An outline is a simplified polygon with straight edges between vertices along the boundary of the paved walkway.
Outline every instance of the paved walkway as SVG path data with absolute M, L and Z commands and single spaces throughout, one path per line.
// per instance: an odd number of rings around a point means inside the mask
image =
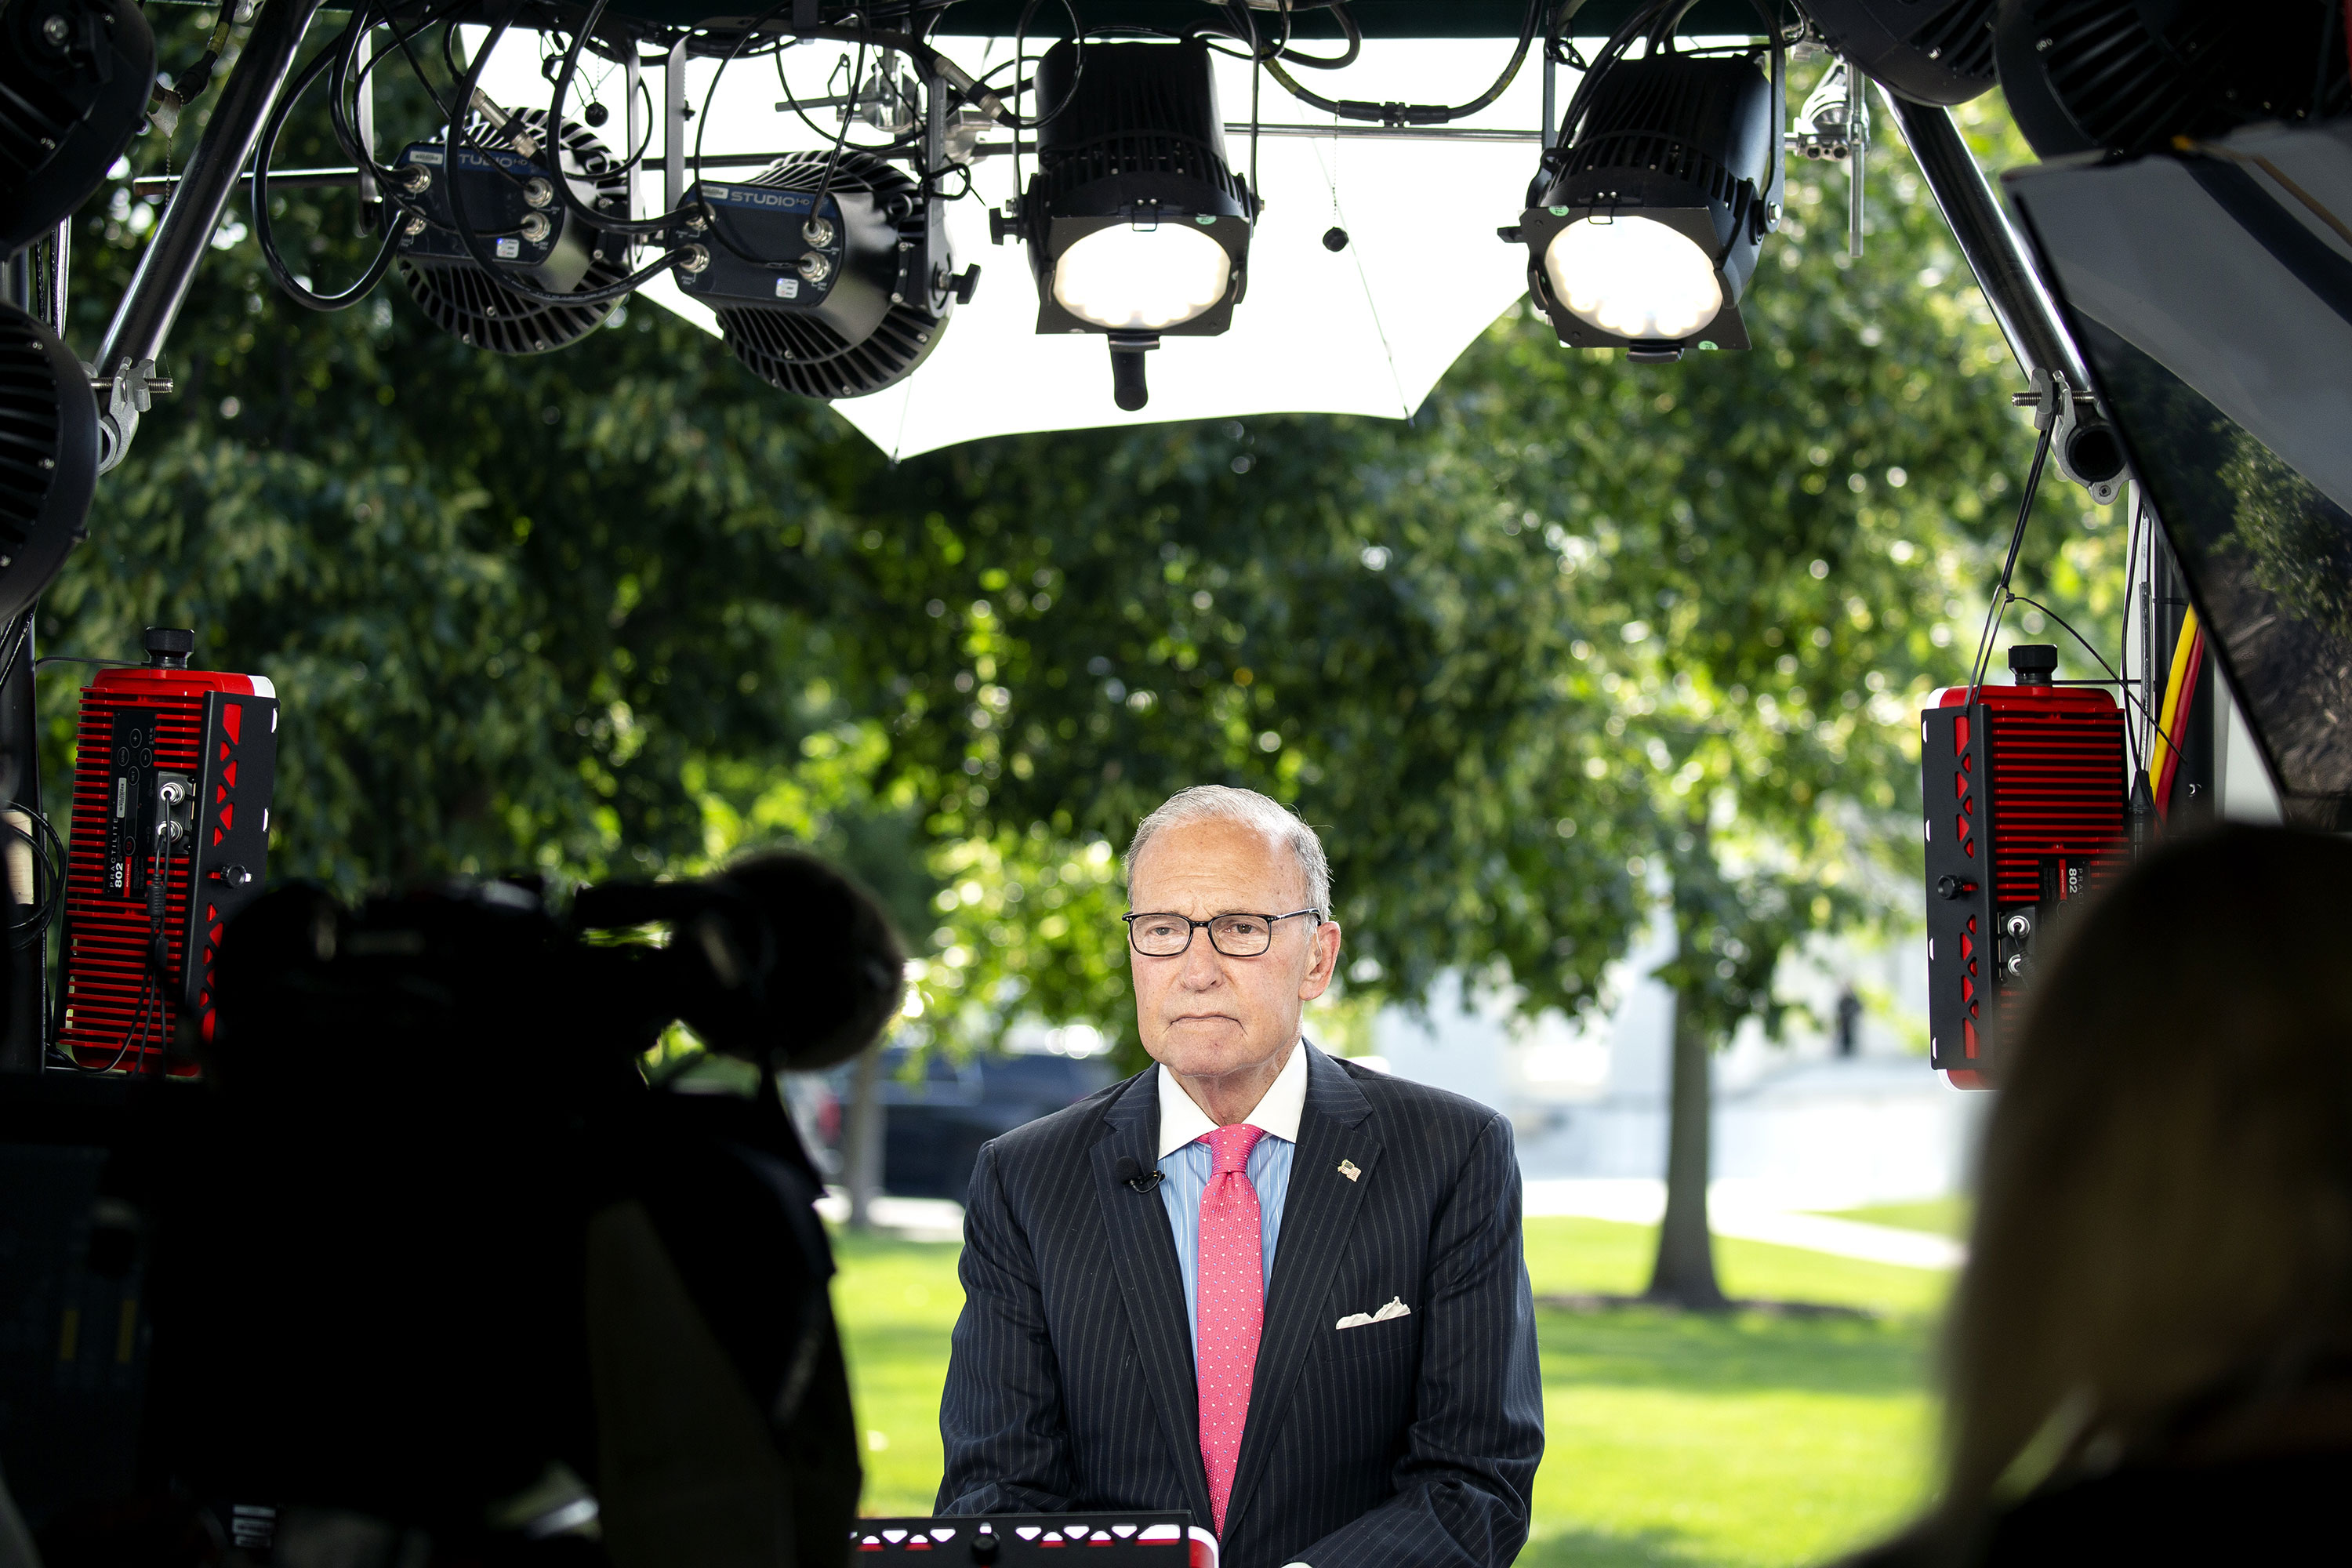
M 963 1234 L 963 1206 L 950 1200 L 882 1196 L 872 1203 L 870 1218 L 876 1231 L 902 1239 L 919 1241 L 961 1241 Z M 845 1189 L 830 1186 L 815 1205 L 821 1216 L 833 1224 L 845 1224 L 849 1216 L 849 1202 Z
M 1965 1247 L 1950 1238 L 1924 1232 L 1846 1220 L 1804 1210 L 1842 1205 L 1840 1194 L 1750 1183 L 1717 1182 L 1710 1190 L 1710 1222 L 1715 1234 L 1875 1262 L 1926 1268 L 1953 1268 L 1965 1260 Z M 1531 1215 L 1575 1215 L 1625 1223 L 1655 1225 L 1663 1215 L 1665 1191 L 1661 1181 L 1642 1179 L 1536 1179 L 1525 1183 L 1525 1212 Z M 949 1200 L 882 1196 L 872 1206 L 876 1229 L 909 1241 L 959 1241 L 962 1234 L 962 1207 Z M 847 1196 L 835 1187 L 818 1205 L 821 1215 L 836 1225 L 847 1219 Z
M 1843 1219 L 1803 1210 L 1812 1207 L 1844 1206 L 1838 1195 L 1745 1183 L 1718 1182 L 1709 1188 L 1710 1227 L 1719 1236 L 1790 1247 L 1875 1262 L 1926 1268 L 1952 1268 L 1965 1261 L 1966 1247 L 1955 1239 L 1925 1232 Z M 1536 1179 L 1525 1183 L 1525 1212 L 1530 1215 L 1572 1215 L 1634 1224 L 1657 1224 L 1664 1209 L 1664 1184 L 1655 1179 Z

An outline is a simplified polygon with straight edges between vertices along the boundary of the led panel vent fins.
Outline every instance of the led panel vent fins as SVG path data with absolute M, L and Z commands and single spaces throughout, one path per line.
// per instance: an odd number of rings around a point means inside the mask
M 1801 0 L 1802 7 L 1832 47 L 1891 90 L 1918 102 L 1948 106 L 1969 101 L 1996 86 L 1994 23 L 1999 0 Z
M 85 1069 L 194 1073 L 196 1049 L 214 1031 L 212 980 L 222 926 L 263 890 L 278 705 L 266 679 L 187 668 L 194 634 L 180 628 L 150 628 L 146 635 L 149 666 L 102 669 L 82 693 L 68 855 L 62 1046 Z
M 2132 156 L 2160 150 L 2179 136 L 2203 140 L 2259 121 L 2296 121 L 2352 108 L 2342 18 L 2330 28 L 2327 4 L 2264 5 L 2157 4 L 2150 0 L 2012 0 L 2003 7 L 1997 44 L 2001 84 L 2011 113 L 2034 151 L 2043 158 L 2103 150 Z
M 2104 690 L 2053 684 L 2057 651 L 2050 645 L 2019 645 L 2010 651 L 2016 685 L 1946 690 L 1921 718 L 1931 1064 L 1965 1086 L 1979 1085 L 1997 1070 L 2005 1013 L 2030 977 L 2049 928 L 2068 903 L 2105 883 L 2119 868 L 2125 839 L 2125 715 Z
M 13 617 L 37 596 L 85 534 L 85 521 L 93 493 L 99 452 L 98 411 L 87 373 L 46 325 L 13 306 L 0 306 L 0 623 Z
M 746 184 L 698 185 L 707 217 L 698 252 L 676 270 L 681 292 L 712 305 L 726 343 L 746 367 L 781 390 L 825 400 L 881 391 L 909 375 L 934 350 L 956 302 L 969 298 L 978 272 L 953 278 L 938 203 L 925 203 L 915 181 L 876 156 L 844 150 L 827 179 L 825 153 L 793 153 Z M 812 224 L 812 206 L 821 187 L 824 204 Z
M 156 69 L 152 34 L 141 10 L 128 0 L 13 0 L 0 6 L 0 257 L 9 256 L 71 214 L 97 188 L 106 171 L 141 128 Z
M 536 290 L 555 294 L 601 289 L 628 275 L 626 237 L 595 231 L 554 198 L 544 173 L 512 149 L 511 128 L 519 126 L 536 141 L 542 137 L 547 113 L 535 108 L 514 112 L 505 132 L 471 117 L 457 153 L 466 218 L 504 268 Z M 470 345 L 509 355 L 540 353 L 567 346 L 598 327 L 618 302 L 554 306 L 525 296 L 479 267 L 455 227 L 442 143 L 436 141 L 406 147 L 394 166 L 416 171 L 425 184 L 407 199 L 424 211 L 405 217 L 399 241 L 400 272 L 419 307 L 436 325 Z M 626 172 L 586 127 L 565 121 L 559 159 L 573 193 L 592 207 L 623 213 L 628 197 Z

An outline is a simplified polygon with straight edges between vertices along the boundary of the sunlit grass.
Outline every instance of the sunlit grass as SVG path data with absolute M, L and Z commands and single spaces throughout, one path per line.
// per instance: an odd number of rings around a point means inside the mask
M 1967 1195 L 1956 1194 L 1916 1202 L 1872 1205 L 1835 1212 L 1835 1217 L 1929 1232 L 1964 1240 L 1973 1217 L 1972 1202 Z
M 1762 1565 L 1819 1562 L 1895 1524 L 1922 1500 L 1933 1433 L 1925 1373 L 1932 1321 L 1948 1277 L 1752 1243 L 1717 1242 L 1724 1287 L 1737 1297 L 1864 1307 L 1880 1317 L 1810 1319 L 1746 1311 L 1716 1318 L 1636 1308 L 1593 1312 L 1539 1310 L 1549 1447 L 1538 1481 L 1535 1534 L 1521 1561 L 1534 1568 L 1624 1563 Z M 954 1244 L 918 1244 L 841 1237 L 837 1292 L 862 1429 L 885 1444 L 866 1452 L 867 1513 L 925 1513 L 932 1507 L 941 1465 L 936 1410 L 951 1326 L 961 1300 Z M 1528 1221 L 1529 1276 L 1538 1295 L 1636 1294 L 1647 1281 L 1654 1229 L 1568 1217 Z

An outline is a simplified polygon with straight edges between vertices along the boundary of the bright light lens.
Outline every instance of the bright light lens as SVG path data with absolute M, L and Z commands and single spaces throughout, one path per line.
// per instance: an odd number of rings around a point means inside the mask
M 1199 317 L 1223 298 L 1231 282 L 1232 264 L 1223 247 L 1202 228 L 1167 222 L 1153 229 L 1139 229 L 1122 225 L 1096 231 L 1078 239 L 1062 255 L 1055 269 L 1053 289 L 1055 300 L 1074 315 L 1100 328 L 1118 331 L 1157 331 Z
M 1620 216 L 1609 220 L 1580 219 L 1553 237 L 1543 260 L 1554 293 L 1576 317 L 1606 331 L 1629 339 L 1682 340 L 1712 320 L 1721 308 L 1724 295 L 1707 255 L 1687 237 L 1651 218 Z

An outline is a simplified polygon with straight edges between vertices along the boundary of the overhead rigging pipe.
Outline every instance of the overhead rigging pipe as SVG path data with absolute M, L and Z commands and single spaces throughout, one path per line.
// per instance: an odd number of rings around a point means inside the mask
M 253 155 L 269 110 L 289 76 L 301 40 L 322 0 L 264 0 L 240 55 L 112 319 L 95 364 L 108 402 L 101 419 L 102 470 L 119 464 L 150 401 L 158 360 L 226 205 L 238 187 L 240 174 Z
M 2009 345 L 2035 390 L 2019 399 L 2037 408 L 2037 424 L 2056 423 L 2052 450 L 2066 478 L 2087 488 L 2102 505 L 2112 500 L 2125 480 L 2123 452 L 2112 431 L 2094 411 L 2088 373 L 2030 255 L 1962 137 L 1949 109 L 1917 103 L 1886 91 L 1882 94 Z

